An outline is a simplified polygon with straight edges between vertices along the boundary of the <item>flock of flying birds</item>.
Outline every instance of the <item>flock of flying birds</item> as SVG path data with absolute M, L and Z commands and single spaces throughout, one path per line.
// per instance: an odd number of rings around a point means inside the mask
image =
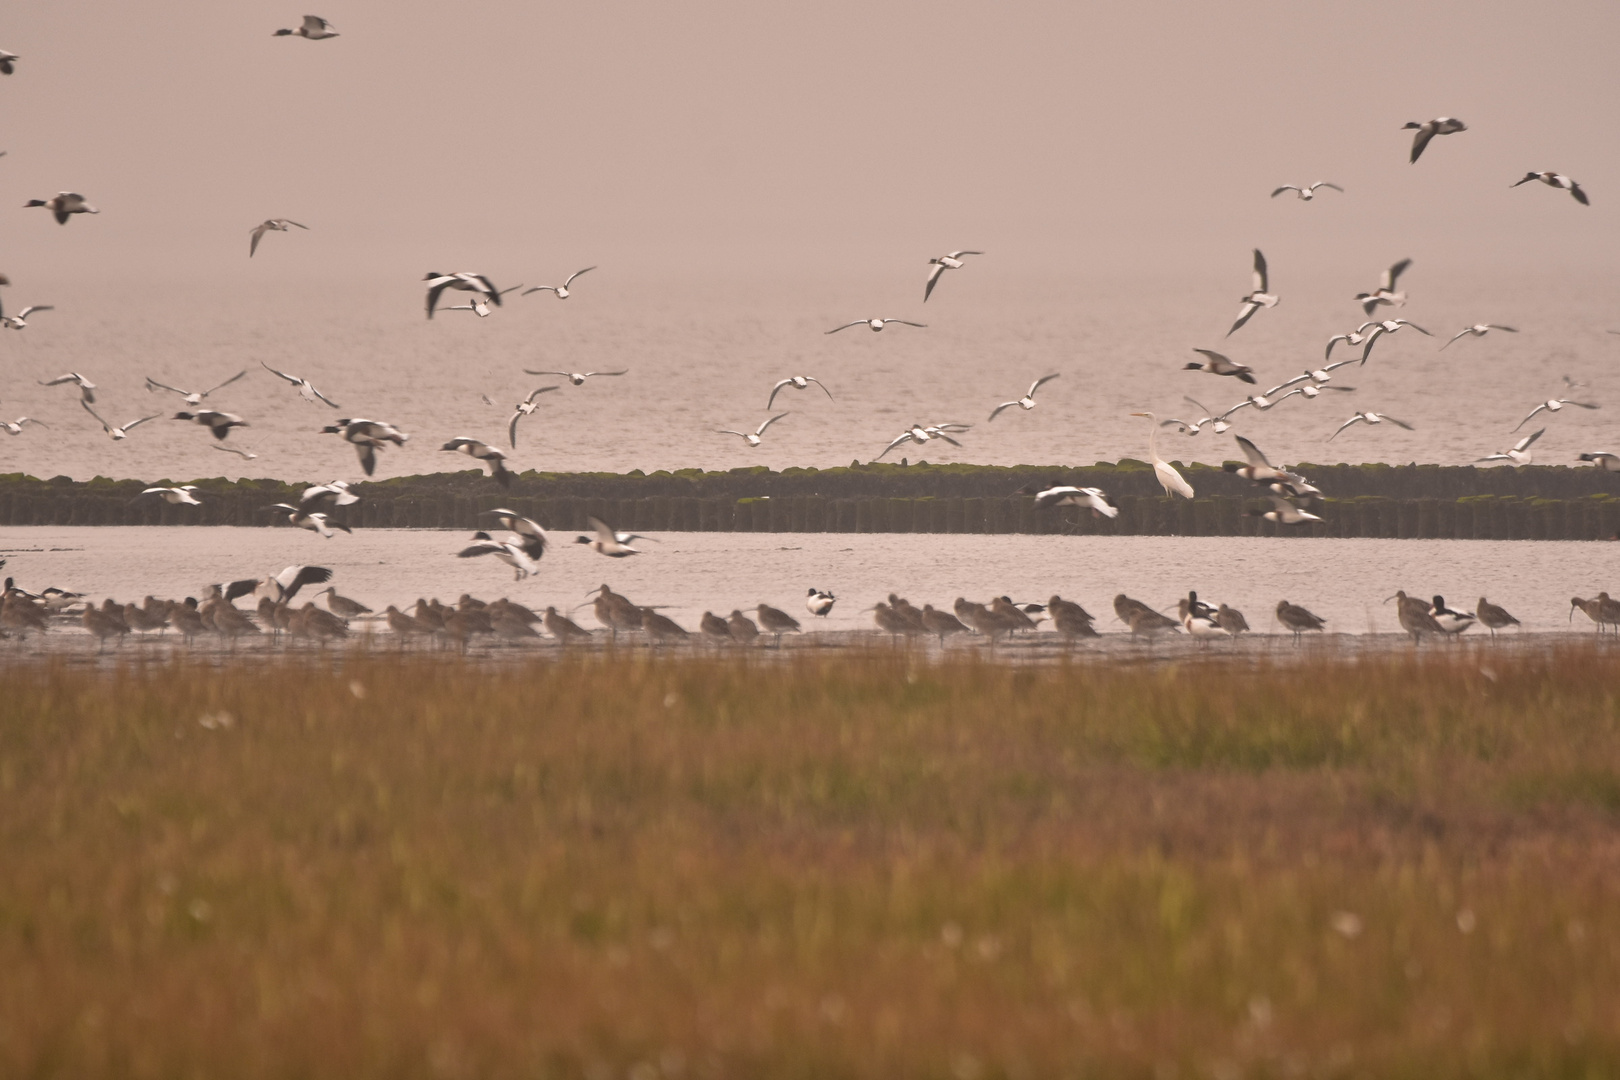
M 1194 437 L 1207 427 L 1224 434 L 1242 409 L 1265 412 L 1296 396 L 1311 401 L 1328 392 L 1352 392 L 1355 388 L 1332 384 L 1335 371 L 1349 365 L 1365 367 L 1379 338 L 1408 328 L 1430 337 L 1432 332 L 1404 318 L 1376 318 L 1380 308 L 1403 308 L 1408 300 L 1399 283 L 1412 261 L 1404 258 L 1383 271 L 1376 289 L 1355 296 L 1367 321 L 1328 340 L 1322 363 L 1216 413 L 1188 396 L 1200 416 L 1161 420 L 1152 412 L 1132 413 L 1149 421 L 1149 457 L 1165 494 L 1193 498 L 1193 488 L 1156 449 L 1159 429 L 1171 427 Z M 1033 627 L 1029 615 L 1044 610 L 1064 634 L 1087 636 L 1092 618 L 1076 605 L 1055 596 L 1049 604 L 1019 606 L 1002 597 L 986 607 L 958 599 L 955 616 L 893 597 L 872 609 L 880 628 L 896 634 L 919 632 L 946 636 L 970 627 L 991 637 Z M 1272 465 L 1252 439 L 1234 436 L 1245 461 L 1225 463 L 1225 469 L 1256 484 L 1273 508 L 1252 514 L 1287 526 L 1322 520 L 1310 508 L 1322 493 L 1296 472 Z M 488 510 L 494 532 L 478 531 L 460 557 L 492 556 L 510 566 L 519 581 L 536 572 L 551 539 L 544 528 L 509 509 Z M 1179 622 L 1120 596 L 1115 611 L 1136 635 L 1178 626 L 1195 637 L 1232 636 L 1248 628 L 1240 613 L 1199 603 L 1195 593 L 1180 602 Z M 424 277 L 426 318 L 440 311 L 465 311 L 483 319 L 504 305 L 504 297 L 524 286 L 501 289 L 482 272 L 430 272 Z M 207 399 L 248 376 L 246 369 L 204 390 L 191 390 L 147 377 L 148 393 L 174 393 L 185 407 L 169 417 L 208 429 L 215 449 L 249 458 L 257 456 L 227 443 L 233 430 L 250 425 L 241 415 L 206 407 Z M 307 486 L 297 501 L 268 507 L 291 524 L 327 538 L 348 528 L 332 512 L 359 500 L 346 481 Z M 352 446 L 365 475 L 373 475 L 379 451 L 403 445 L 411 436 L 386 421 L 350 417 L 320 428 Z M 1476 616 L 1451 612 L 1439 596 L 1429 606 L 1400 595 L 1403 627 L 1418 637 L 1435 626 L 1454 634 L 1477 618 L 1494 629 L 1517 621 L 1482 600 Z M 233 600 L 232 590 L 247 584 L 262 592 L 285 621 L 287 602 L 306 580 L 329 580 L 330 571 L 317 567 L 292 567 L 268 579 L 222 587 L 201 606 Z M 1264 254 L 1253 251 L 1252 289 L 1242 298 L 1228 338 L 1279 301 Z M 137 426 L 162 418 L 161 411 L 114 426 L 96 410 L 95 383 L 76 371 L 41 382 L 74 387 L 82 407 L 112 440 L 124 440 Z M 1112 518 L 1119 510 L 1101 488 L 1024 488 L 1040 507 L 1075 506 Z M 459 435 L 441 444 L 442 451 L 461 453 L 483 464 L 504 489 L 512 483 L 505 452 L 491 442 Z M 889 442 L 876 459 L 908 443 L 923 445 L 938 438 L 956 447 L 971 423 L 912 423 Z M 622 532 L 592 517 L 593 536 L 578 536 L 576 542 L 612 559 L 639 553 L 631 542 L 652 539 Z M 1202 359 L 1185 368 L 1258 386 L 1253 369 L 1211 349 L 1197 348 Z M 46 209 L 64 226 L 75 216 L 101 212 L 77 192 L 62 191 L 49 199 L 30 199 L 24 207 Z M 1468 131 L 1461 120 L 1444 117 L 1403 126 L 1415 130 L 1409 162 L 1416 163 L 1434 138 Z M 922 300 L 927 303 L 947 272 L 960 270 L 983 251 L 962 249 L 929 259 Z M 604 585 L 597 602 L 602 622 L 615 632 L 632 620 L 619 609 L 641 612 L 655 625 L 662 616 L 624 601 Z M 1582 206 L 1591 205 L 1582 186 L 1564 174 L 1528 171 L 1512 188 L 1534 181 L 1569 193 Z M 519 422 L 537 412 L 540 397 L 561 387 L 544 384 L 516 404 L 506 430 L 511 449 L 517 447 Z M 275 30 L 275 35 L 318 41 L 340 36 L 326 19 L 308 14 L 297 27 Z M 287 383 L 309 403 L 342 409 L 304 377 L 262 365 L 269 374 Z M 1477 462 L 1531 463 L 1531 447 L 1546 429 L 1542 428 Z M 767 398 L 767 413 L 783 390 L 804 391 L 813 385 L 832 401 L 832 391 L 814 376 L 796 373 L 774 383 Z M 1039 388 L 1061 375 L 1055 372 L 1036 378 L 1022 395 L 993 407 L 988 422 L 1010 409 L 1033 410 Z M 310 228 L 289 218 L 269 218 L 250 229 L 250 259 L 266 235 Z M 1283 601 L 1276 616 L 1292 633 L 1321 629 L 1322 620 Z M 1356 424 L 1413 426 L 1383 411 L 1355 412 L 1327 437 L 1330 442 Z M 927 327 L 918 321 L 887 317 L 854 319 L 824 332 L 832 335 L 859 326 L 877 334 L 890 326 Z M 705 612 L 704 632 L 751 639 L 740 611 L 726 621 Z M 1561 395 L 1536 404 L 1513 433 L 1542 412 L 1555 413 L 1567 406 L 1596 410 L 1599 404 Z M 147 488 L 144 492 L 176 505 L 200 505 L 195 485 Z M 780 411 L 749 430 L 717 430 L 759 448 L 771 427 L 791 414 Z M 550 292 L 557 301 L 570 299 L 576 281 L 597 267 L 589 266 L 571 273 L 561 284 L 529 287 L 521 295 Z M 524 370 L 531 375 L 565 379 L 578 388 L 591 378 L 625 376 L 628 370 L 577 372 Z M 1345 193 L 1338 184 L 1320 181 L 1306 186 L 1281 185 L 1271 192 L 1272 199 L 1289 192 L 1308 203 L 1323 189 Z M 0 309 L 0 329 L 25 330 L 30 316 L 55 309 L 37 303 L 9 316 Z M 1463 327 L 1440 346 L 1443 350 L 1463 338 L 1518 330 L 1494 322 Z M 826 615 L 835 601 L 831 593 L 811 588 L 805 605 L 812 615 Z M 415 633 L 407 620 L 434 623 L 423 611 L 408 617 L 391 607 L 386 616 L 399 633 Z M 761 606 L 768 633 L 798 628 L 790 617 Z M 1620 457 L 1604 452 L 1579 455 L 1606 471 L 1620 471 Z M 38 420 L 26 416 L 0 424 L 13 437 Z M 20 57 L 0 49 L 0 74 L 12 75 Z M 87 613 L 85 625 L 105 639 L 99 629 L 118 625 Z M 1362 352 L 1334 362 L 1332 353 L 1341 343 Z M 309 630 L 312 636 L 337 636 L 330 628 Z M 1582 388 L 1566 378 L 1566 396 Z M 544 620 L 549 627 L 559 617 L 552 608 Z M 554 633 L 565 640 L 573 634 L 564 627 Z M 442 304 L 450 296 L 466 302 Z

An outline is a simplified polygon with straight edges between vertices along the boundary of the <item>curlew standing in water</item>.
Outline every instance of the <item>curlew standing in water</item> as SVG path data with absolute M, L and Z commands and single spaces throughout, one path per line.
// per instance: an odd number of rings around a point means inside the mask
M 1315 615 L 1302 606 L 1291 604 L 1285 599 L 1279 601 L 1276 610 L 1276 619 L 1287 631 L 1293 634 L 1297 646 L 1300 642 L 1303 633 L 1312 631 L 1319 632 L 1323 631 L 1326 620 Z
M 1500 606 L 1488 602 L 1485 597 L 1480 597 L 1475 612 L 1478 621 L 1487 627 L 1493 640 L 1497 631 L 1511 625 L 1520 625 L 1520 621 Z

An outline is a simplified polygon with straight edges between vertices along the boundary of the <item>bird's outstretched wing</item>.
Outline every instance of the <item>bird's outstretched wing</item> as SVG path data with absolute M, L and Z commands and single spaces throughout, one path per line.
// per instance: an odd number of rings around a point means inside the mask
M 868 325 L 868 320 L 856 320 L 834 328 L 825 332 L 827 334 L 832 334 L 851 327 Z M 930 280 L 930 288 L 931 286 L 932 277 Z
M 1266 259 L 1259 249 L 1254 249 L 1253 272 L 1254 291 L 1260 293 L 1268 293 L 1268 275 Z
M 755 435 L 763 435 L 766 429 L 777 421 L 791 414 L 785 412 L 771 417 L 762 423 L 755 431 Z
M 1020 403 L 1016 400 L 1001 403 L 993 410 L 988 419 L 992 421 L 1004 410 L 1010 407 L 1016 406 Z
M 245 369 L 230 378 L 203 392 L 200 396 L 204 398 L 246 376 L 247 372 Z
M 780 381 L 774 385 L 768 400 L 767 409 L 769 409 L 773 406 L 775 397 L 780 390 L 785 386 L 791 384 L 793 380 L 788 378 Z

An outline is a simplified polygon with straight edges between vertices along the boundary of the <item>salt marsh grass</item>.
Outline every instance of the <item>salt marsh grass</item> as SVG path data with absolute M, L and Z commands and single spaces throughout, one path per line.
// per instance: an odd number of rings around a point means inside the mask
M 974 1077 L 1597 1076 L 1620 1073 L 1620 680 L 1607 650 L 1584 644 L 1531 655 L 1460 650 L 1229 669 L 1217 661 L 1134 669 L 1100 664 L 1015 667 L 886 651 L 768 663 L 600 654 L 488 669 L 445 658 L 361 656 L 223 667 L 169 663 L 93 671 L 48 661 L 0 671 L 0 1074 L 22 1077 Z

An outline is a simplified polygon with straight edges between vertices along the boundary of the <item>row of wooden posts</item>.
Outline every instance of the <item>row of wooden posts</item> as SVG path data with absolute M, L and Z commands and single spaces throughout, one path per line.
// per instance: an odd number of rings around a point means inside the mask
M 1323 522 L 1283 527 L 1248 515 L 1267 506 L 1258 500 L 1217 496 L 1186 500 L 1157 497 L 1118 497 L 1119 517 L 1109 520 L 1075 508 L 1037 510 L 1029 498 L 830 498 L 816 495 L 752 499 L 677 497 L 626 499 L 444 495 L 369 498 L 335 512 L 332 518 L 358 528 L 422 528 L 476 530 L 491 524 L 479 511 L 503 505 L 559 531 L 585 531 L 590 515 L 635 532 L 700 531 L 893 533 L 1015 533 L 1125 535 L 1261 535 L 1445 539 L 1606 540 L 1620 532 L 1620 498 L 1601 496 L 1557 500 L 1483 496 L 1452 500 L 1367 497 L 1325 501 L 1316 508 Z M 59 493 L 0 493 L 0 523 L 13 526 L 74 525 L 273 525 L 282 519 L 265 509 L 265 496 L 251 492 L 204 493 L 202 507 L 172 505 L 152 496 L 135 499 L 76 491 Z

